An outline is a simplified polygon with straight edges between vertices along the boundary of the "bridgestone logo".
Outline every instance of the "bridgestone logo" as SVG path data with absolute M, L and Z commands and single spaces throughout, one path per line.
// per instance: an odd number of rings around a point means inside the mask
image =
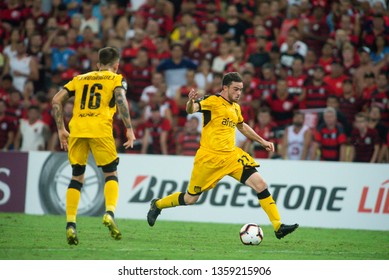
M 282 205 L 285 209 L 298 209 L 322 211 L 338 212 L 342 210 L 342 204 L 348 187 L 339 187 L 337 186 L 330 188 L 323 186 L 312 186 L 277 184 L 270 184 L 269 189 L 278 205 Z M 220 181 L 214 189 L 203 193 L 196 204 L 207 204 L 219 207 L 225 206 L 240 207 L 248 206 L 254 208 L 260 208 L 256 192 L 247 186 L 240 183 L 232 184 L 228 182 Z M 128 203 L 149 203 L 153 198 L 166 196 L 175 192 L 186 192 L 188 181 L 179 182 L 174 180 L 165 179 L 158 181 L 156 177 L 152 176 L 138 176 L 135 180 L 133 187 L 133 193 Z

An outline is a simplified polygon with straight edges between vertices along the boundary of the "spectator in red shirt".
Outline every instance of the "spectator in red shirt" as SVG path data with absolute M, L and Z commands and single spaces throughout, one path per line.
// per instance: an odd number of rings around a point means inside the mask
M 48 13 L 47 15 L 42 9 L 42 1 L 38 1 L 31 1 L 33 2 L 31 6 L 25 9 L 24 13 L 27 15 L 29 15 L 33 18 L 38 30 L 43 30 L 47 21 L 48 17 Z
M 352 78 L 359 66 L 359 57 L 355 50 L 354 46 L 350 43 L 348 42 L 343 45 L 340 56 L 341 56 L 343 68 L 344 68 L 344 73 Z
M 198 89 L 198 87 L 195 80 L 195 70 L 191 69 L 189 69 L 186 74 L 187 83 L 179 88 L 177 89 L 176 94 L 174 99 L 177 105 L 178 110 L 177 119 L 177 126 L 180 128 L 184 128 L 185 125 L 187 121 L 186 103 L 188 98 L 188 93 L 192 88 L 194 89 Z
M 64 3 L 60 3 L 57 7 L 56 12 L 55 10 L 54 15 L 56 15 L 56 20 L 57 22 L 59 27 L 64 30 L 68 29 L 71 25 L 71 16 L 75 13 L 71 13 L 73 14 L 69 16 L 70 10 L 68 12 L 68 9 Z
M 307 24 L 305 24 L 302 35 L 303 36 L 302 40 L 309 46 L 309 48 L 314 50 L 317 56 L 319 57 L 322 46 L 326 41 L 329 33 L 329 28 L 326 22 L 325 13 L 325 9 L 323 6 L 315 4 L 313 7 L 312 17 L 309 19 Z
M 281 46 L 281 44 L 285 42 L 288 33 L 291 28 L 297 28 L 298 30 L 302 30 L 303 26 L 303 22 L 300 18 L 300 13 L 299 6 L 295 4 L 291 5 L 288 5 L 287 18 L 284 19 L 280 27 L 280 32 L 278 40 L 278 45 Z
M 258 109 L 260 105 L 260 101 L 257 88 L 257 84 L 253 76 L 253 72 L 247 70 L 242 73 L 243 89 L 242 95 L 239 101 L 241 108 L 242 115 L 246 122 L 252 127 L 255 121 L 255 109 Z
M 386 139 L 386 135 L 389 130 L 388 129 L 382 122 L 381 119 L 381 110 L 379 106 L 375 105 L 372 105 L 368 110 L 368 116 L 369 118 L 368 122 L 369 128 L 376 129 L 379 135 L 381 143 L 385 143 Z
M 314 51 L 309 49 L 308 50 L 304 60 L 304 70 L 308 75 L 308 76 L 312 77 L 315 71 L 316 66 L 318 66 L 317 63 L 317 57 Z
M 206 33 L 202 33 L 200 38 L 200 42 L 198 46 L 193 48 L 189 53 L 188 55 L 190 59 L 198 65 L 205 59 L 211 61 L 218 55 L 218 51 L 216 51 L 212 45 L 212 42 L 210 36 Z
M 149 51 L 151 49 L 155 49 L 155 47 L 150 39 L 146 37 L 145 31 L 139 28 L 138 28 L 134 30 L 134 35 L 133 37 L 129 37 L 124 48 L 122 50 L 122 54 L 123 60 L 124 62 L 129 63 L 136 57 L 137 53 L 140 48 L 144 48 Z
M 127 92 L 127 99 L 131 100 L 135 102 L 139 102 L 143 91 L 151 82 L 152 70 L 151 64 L 149 58 L 147 49 L 142 47 L 137 52 L 135 59 L 130 63 L 126 63 L 123 67 L 123 73 L 127 78 L 129 85 Z
M 303 66 L 304 62 L 303 58 L 299 57 L 296 57 L 293 62 L 291 70 L 291 73 L 287 76 L 288 90 L 288 91 L 290 95 L 295 97 L 300 101 L 302 100 L 304 87 L 305 82 L 307 78 L 307 76 L 304 72 L 304 70 Z
M 340 18 L 339 26 L 340 27 L 336 28 L 344 31 L 346 36 L 347 36 L 347 41 L 353 43 L 351 44 L 357 45 L 359 44 L 359 40 L 358 33 L 355 33 L 353 21 L 352 23 L 352 17 L 348 14 L 342 14 Z M 334 38 L 335 36 L 335 32 L 333 32 L 330 34 L 330 38 Z
M 0 86 L 0 99 L 5 100 L 8 104 L 10 97 L 10 93 L 13 86 L 13 79 L 11 75 L 10 74 L 6 74 L 2 76 Z
M 213 21 L 210 21 L 206 23 L 205 28 L 205 33 L 208 34 L 211 41 L 211 43 L 212 47 L 217 54 L 218 54 L 220 45 L 223 41 L 223 37 L 218 32 L 218 23 L 217 23 Z
M 23 102 L 22 96 L 21 92 L 14 88 L 10 91 L 10 96 L 6 112 L 6 115 L 10 116 L 12 118 L 18 123 L 21 118 L 23 118 L 27 117 L 27 106 L 30 105 L 25 103 L 27 102 Z
M 372 105 L 376 105 L 380 107 L 382 111 L 382 113 L 381 117 L 382 121 L 387 128 L 389 128 L 389 82 L 388 77 L 386 72 L 382 71 L 377 75 L 376 84 L 377 82 L 377 88 L 373 91 L 371 95 L 370 106 Z
M 259 135 L 264 139 L 268 141 L 273 141 L 276 137 L 275 129 L 276 125 L 272 120 L 270 108 L 265 106 L 260 108 L 257 114 L 256 119 L 256 123 L 253 128 L 255 132 Z M 251 143 L 253 152 L 253 156 L 256 158 L 271 158 L 272 154 L 267 151 L 261 146 L 255 142 Z
M 331 70 L 331 65 L 334 59 L 333 54 L 333 48 L 331 44 L 329 43 L 324 43 L 321 49 L 321 55 L 319 56 L 318 65 L 320 65 L 324 68 L 325 72 L 326 75 L 330 74 Z
M 373 14 L 372 24 L 370 28 L 368 30 L 364 30 L 362 36 L 363 43 L 370 48 L 373 48 L 375 43 L 376 37 L 376 36 L 381 35 L 383 35 L 387 40 L 389 36 L 389 32 L 388 27 L 386 22 L 385 24 L 385 19 L 382 12 L 377 13 Z
M 339 99 L 336 95 L 329 95 L 327 99 L 326 106 L 326 108 L 330 107 L 335 109 L 336 113 L 337 123 L 341 125 L 347 137 L 351 135 L 352 127 L 354 120 L 354 116 L 352 116 L 352 119 L 350 123 L 348 121 L 344 113 L 340 110 L 340 106 Z M 323 112 L 318 114 L 318 125 L 316 126 L 320 126 L 324 124 L 324 116 Z
M 343 81 L 343 90 L 342 94 L 339 98 L 339 107 L 340 111 L 344 114 L 347 120 L 348 125 L 352 126 L 352 125 L 354 121 L 354 117 L 357 113 L 361 111 L 363 103 L 361 98 L 356 95 L 355 92 L 352 81 L 351 79 L 347 79 Z
M 4 9 L 0 10 L 0 13 L 1 19 L 4 25 L 5 26 L 9 29 L 11 27 L 19 27 L 20 25 L 23 21 L 23 6 L 20 1 L 5 1 L 5 4 Z
M 371 98 L 372 93 L 377 87 L 376 83 L 375 82 L 375 74 L 372 72 L 366 72 L 364 75 L 364 83 L 362 91 L 362 95 L 361 98 L 366 102 L 368 102 Z
M 324 75 L 325 73 L 323 67 L 319 65 L 316 65 L 314 73 L 312 78 L 306 80 L 304 86 L 304 90 L 300 107 L 305 109 L 306 108 L 310 109 L 317 108 L 326 108 L 326 103 L 327 97 L 330 95 L 331 91 L 328 85 L 324 80 Z
M 269 5 L 273 4 L 269 1 L 260 1 L 259 5 L 258 6 L 258 15 L 262 18 L 264 26 L 265 27 L 268 34 L 268 39 L 273 41 L 278 42 L 281 25 L 282 21 L 278 17 L 273 15 L 271 10 L 271 6 Z
M 149 153 L 154 154 L 158 154 L 169 155 L 175 154 L 175 143 L 172 132 L 172 127 L 171 122 L 167 119 L 161 116 L 159 106 L 153 106 L 151 110 L 151 116 L 145 123 L 145 127 L 144 134 L 142 142 L 142 146 L 141 153 L 144 154 Z M 150 145 L 151 150 L 148 150 Z M 151 138 L 151 143 L 149 142 Z
M 156 51 L 152 53 L 149 54 L 150 57 L 152 61 L 153 70 L 154 69 L 159 65 L 162 60 L 170 58 L 171 54 L 170 53 L 170 49 L 168 39 L 167 37 L 159 36 L 155 41 L 155 43 Z
M 348 79 L 348 76 L 344 74 L 344 71 L 343 66 L 339 60 L 333 60 L 332 64 L 331 65 L 331 73 L 323 78 L 324 82 L 329 86 L 330 90 L 330 94 L 333 94 L 339 97 L 342 93 L 343 89 L 343 84 L 344 80 Z
M 330 107 L 325 109 L 324 114 L 324 124 L 318 127 L 315 133 L 311 157 L 312 160 L 316 159 L 320 153 L 320 160 L 325 161 L 345 161 L 346 157 L 346 145 L 347 139 L 342 126 L 337 123 L 336 110 Z
M 220 15 L 221 7 L 221 0 L 203 0 L 191 1 L 186 0 L 182 1 L 181 8 L 181 13 L 188 13 L 192 14 L 197 24 L 203 32 L 205 27 L 206 23 L 211 21 L 218 24 L 224 20 Z
M 63 84 L 65 84 L 71 80 L 76 76 L 81 74 L 80 66 L 79 63 L 79 59 L 77 55 L 75 54 L 73 54 L 69 56 L 67 61 L 68 63 L 68 68 L 64 70 L 64 71 L 60 73 Z
M 277 84 L 276 92 L 272 94 L 267 98 L 265 103 L 271 109 L 272 117 L 274 121 L 280 129 L 284 129 L 287 125 L 292 124 L 293 112 L 298 109 L 298 103 L 297 99 L 289 94 L 287 85 L 287 81 L 282 79 L 278 79 Z
M 191 116 L 185 123 L 184 131 L 178 133 L 176 147 L 176 155 L 194 156 L 200 146 L 200 139 L 201 133 L 202 132 L 198 131 L 199 119 L 196 117 Z
M 277 80 L 275 75 L 274 72 L 274 67 L 271 63 L 267 63 L 265 64 L 264 64 L 261 70 L 262 77 L 261 78 L 258 85 L 259 93 L 261 100 L 265 100 L 276 91 Z
M 373 163 L 377 162 L 380 146 L 380 142 L 378 134 L 376 130 L 368 127 L 368 118 L 366 114 L 361 112 L 355 116 L 355 127 L 352 133 L 351 142 L 352 146 L 351 153 L 351 159 L 356 162 L 368 162 Z
M 247 62 L 244 57 L 245 54 L 241 46 L 234 46 L 232 49 L 232 53 L 234 58 L 233 61 L 227 64 L 226 65 L 224 71 L 227 72 L 242 72 Z
M 6 111 L 7 107 L 6 102 L 2 99 L 0 99 L 0 150 L 6 151 L 11 149 L 17 129 L 16 130 L 15 122 L 13 119 L 6 115 Z
M 152 19 L 158 22 L 159 26 L 160 34 L 163 36 L 168 36 L 173 29 L 173 23 L 174 25 L 173 18 L 174 8 L 171 2 L 172 1 L 157 1 L 155 12 L 155 14 L 148 19 Z M 148 21 L 147 19 L 146 22 Z

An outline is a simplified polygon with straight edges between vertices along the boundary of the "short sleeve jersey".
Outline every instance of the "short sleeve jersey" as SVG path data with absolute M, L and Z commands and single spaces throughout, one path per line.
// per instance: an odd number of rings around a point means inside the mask
M 220 95 L 209 95 L 198 101 L 200 106 L 200 110 L 203 114 L 203 125 L 202 134 L 200 142 L 200 146 L 210 150 L 224 152 L 232 151 L 236 149 L 235 140 L 235 133 L 236 125 L 244 122 L 239 104 L 228 101 Z
M 125 79 L 119 74 L 114 73 L 110 71 L 93 71 L 88 73 L 74 77 L 71 81 L 67 83 L 64 87 L 69 93 L 69 95 L 75 97 L 74 102 L 73 116 L 69 124 L 70 133 L 70 137 L 96 138 L 109 137 L 113 137 L 113 126 L 112 128 L 113 116 L 116 111 L 116 106 L 114 92 L 117 87 L 127 89 L 127 85 Z

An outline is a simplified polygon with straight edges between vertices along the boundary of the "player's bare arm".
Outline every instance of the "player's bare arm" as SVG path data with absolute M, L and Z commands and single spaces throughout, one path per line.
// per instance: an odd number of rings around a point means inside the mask
M 274 152 L 274 144 L 271 142 L 267 141 L 261 137 L 247 124 L 243 122 L 244 123 L 241 123 L 237 124 L 237 127 L 241 133 L 247 137 L 249 139 L 257 142 L 262 146 L 268 151 L 270 152 Z
M 199 104 L 197 103 L 195 103 L 195 101 L 198 97 L 198 92 L 192 88 L 189 93 L 188 95 L 189 99 L 186 104 L 186 111 L 189 115 L 190 114 L 197 112 L 199 109 Z
M 69 133 L 66 129 L 64 124 L 63 111 L 63 106 L 65 102 L 69 99 L 69 94 L 67 90 L 66 89 L 62 89 L 53 97 L 52 104 L 52 113 L 57 126 L 59 140 L 61 149 L 67 151 L 68 147 L 68 141 Z
M 126 149 L 128 148 L 132 148 L 133 146 L 134 141 L 136 138 L 133 131 L 131 121 L 128 104 L 125 95 L 125 90 L 122 88 L 116 88 L 114 92 L 115 96 L 115 100 L 119 114 L 124 124 L 127 129 L 126 134 L 128 141 L 126 141 L 123 145 Z

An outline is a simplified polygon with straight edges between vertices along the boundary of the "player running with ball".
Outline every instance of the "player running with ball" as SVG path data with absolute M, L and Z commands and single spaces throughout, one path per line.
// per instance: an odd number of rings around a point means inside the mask
M 153 199 L 147 217 L 149 225 L 153 227 L 162 209 L 171 207 L 196 204 L 202 193 L 212 189 L 224 176 L 228 175 L 255 190 L 260 204 L 268 216 L 273 226 L 277 238 L 280 239 L 297 229 L 299 224 L 287 225 L 282 223 L 277 207 L 268 189 L 265 181 L 256 169 L 259 165 L 250 155 L 235 145 L 235 127 L 248 138 L 259 143 L 268 151 L 274 151 L 274 145 L 257 135 L 251 127 L 244 122 L 238 102 L 243 90 L 243 84 L 241 76 L 235 72 L 231 72 L 224 75 L 222 82 L 222 90 L 220 94 L 207 96 L 199 100 L 197 92 L 192 89 L 189 93 L 189 99 L 186 106 L 187 113 L 203 112 L 203 125 L 200 146 L 195 156 L 191 179 L 186 193 L 177 192 L 160 199 Z

